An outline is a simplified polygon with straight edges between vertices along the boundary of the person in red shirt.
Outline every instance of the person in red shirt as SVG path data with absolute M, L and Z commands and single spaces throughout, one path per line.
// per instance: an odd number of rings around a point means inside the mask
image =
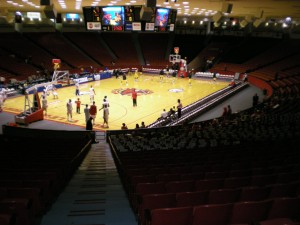
M 75 100 L 76 106 L 76 111 L 79 115 L 80 113 L 80 108 L 81 102 L 79 97 L 76 102 Z
M 97 113 L 97 105 L 96 107 L 95 102 L 94 100 L 92 105 L 91 105 L 89 110 L 90 116 L 93 120 L 93 124 L 95 124 L 95 120 Z
M 138 106 L 137 105 L 137 93 L 134 88 L 132 92 L 133 108 L 134 107 Z

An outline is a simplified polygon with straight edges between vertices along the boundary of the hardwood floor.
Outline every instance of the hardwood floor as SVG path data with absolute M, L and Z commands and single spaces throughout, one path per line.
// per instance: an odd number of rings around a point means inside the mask
M 95 100 L 98 109 L 101 108 L 104 96 L 107 96 L 110 105 L 109 110 L 109 128 L 102 128 L 103 120 L 103 111 L 98 111 L 94 127 L 95 130 L 120 129 L 122 123 L 126 123 L 129 128 L 134 128 L 136 124 L 140 124 L 143 120 L 146 125 L 155 121 L 160 115 L 164 108 L 167 112 L 173 106 L 177 105 L 177 99 L 181 99 L 183 107 L 227 86 L 229 82 L 218 80 L 215 82 L 211 80 L 192 79 L 191 86 L 188 79 L 176 78 L 168 78 L 164 77 L 162 81 L 158 75 L 153 75 L 145 74 L 139 77 L 137 83 L 132 75 L 127 77 L 127 84 L 121 79 L 111 78 L 98 81 L 81 84 L 80 87 L 81 97 L 80 95 L 81 104 L 86 104 L 90 105 L 89 92 L 90 85 L 94 87 L 96 93 Z M 77 98 L 75 95 L 75 86 L 70 86 L 57 90 L 59 98 L 54 100 L 51 93 L 47 98 L 49 107 L 45 120 L 54 121 L 62 123 L 85 127 L 85 117 L 83 110 L 85 106 L 81 105 L 81 114 L 77 114 L 75 102 Z M 24 110 L 25 99 L 23 95 L 12 99 L 7 99 L 4 105 L 4 111 L 18 114 Z M 73 122 L 67 121 L 66 108 L 66 103 L 71 98 L 73 105 Z M 138 92 L 137 103 L 137 107 L 132 106 L 131 92 L 133 88 Z

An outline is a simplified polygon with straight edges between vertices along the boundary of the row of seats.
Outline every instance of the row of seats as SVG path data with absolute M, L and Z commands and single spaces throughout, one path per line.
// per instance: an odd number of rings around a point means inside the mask
M 203 205 L 192 207 L 162 208 L 150 210 L 142 224 L 153 225 L 163 225 L 167 224 L 178 225 L 217 225 L 240 224 L 244 224 L 279 225 L 288 224 L 292 225 L 297 223 L 298 224 L 300 216 L 300 198 L 281 198 L 279 199 L 249 202 L 242 202 L 231 204 L 221 204 Z
M 194 182 L 190 181 L 185 181 L 183 182 L 151 183 L 139 183 L 136 188 L 136 191 L 131 198 L 132 207 L 138 215 L 140 220 L 142 220 L 144 216 L 144 211 L 147 209 L 166 207 L 176 207 L 193 206 L 207 204 L 221 204 L 248 201 L 257 201 L 282 197 L 296 197 L 300 195 L 300 187 L 299 182 L 294 183 L 270 185 L 262 187 L 258 187 L 248 186 L 236 188 L 221 188 L 210 186 L 203 187 L 199 182 L 199 188 L 194 188 Z

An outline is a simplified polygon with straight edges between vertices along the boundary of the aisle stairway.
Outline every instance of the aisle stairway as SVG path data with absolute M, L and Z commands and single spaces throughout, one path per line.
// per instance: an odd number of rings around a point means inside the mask
M 93 144 L 91 149 L 64 191 L 60 195 L 49 211 L 44 216 L 41 221 L 40 225 L 136 225 L 137 223 L 134 215 L 130 207 L 127 197 L 120 180 L 108 145 L 105 141 L 105 134 L 97 132 L 96 139 L 100 143 Z

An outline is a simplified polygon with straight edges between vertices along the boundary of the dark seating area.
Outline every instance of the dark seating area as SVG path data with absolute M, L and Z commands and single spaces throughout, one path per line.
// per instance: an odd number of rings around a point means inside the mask
M 166 33 L 162 33 L 158 34 L 154 33 L 140 33 L 139 36 L 139 40 L 142 52 L 147 66 L 155 67 L 159 66 L 164 68 L 169 62 L 167 51 L 167 48 L 169 39 L 169 35 Z
M 90 148 L 91 143 L 85 132 L 69 134 L 62 131 L 52 131 L 30 130 L 23 128 L 4 126 L 4 135 L 1 139 L 0 162 L 1 160 L 0 185 L 0 225 L 29 225 L 38 224 L 39 219 L 48 211 L 52 204 L 68 182 Z M 20 131 L 19 129 L 25 129 Z
M 118 69 L 118 67 L 122 67 L 135 66 L 140 65 L 140 61 L 139 61 L 136 49 L 134 42 L 134 40 L 131 33 L 113 33 L 107 32 L 109 33 L 103 33 L 102 36 L 105 41 L 108 45 L 112 52 L 116 55 L 117 59 L 114 60 L 115 65 Z
M 9 46 L 8 50 L 12 53 L 10 54 L 14 54 L 18 57 L 24 62 L 28 64 L 28 66 L 32 65 L 36 67 L 36 70 L 41 70 L 46 69 L 51 71 L 53 69 L 52 60 L 53 56 L 49 54 L 49 53 L 38 46 L 33 42 L 27 39 L 26 35 L 19 33 L 15 32 L 13 33 L 2 33 L 0 37 L 0 46 L 5 49 Z M 33 75 L 31 74 L 23 74 L 26 75 Z M 33 74 L 35 74 L 35 70 Z
M 101 39 L 102 41 L 102 36 L 98 33 L 86 33 L 78 32 L 74 33 L 73 32 L 69 33 L 64 33 L 64 37 L 65 36 L 88 55 L 93 58 L 93 59 L 99 63 L 99 66 L 108 65 L 110 65 L 113 58 L 102 44 Z
M 68 69 L 86 67 L 91 67 L 89 66 L 97 67 L 98 65 L 94 62 L 86 55 L 79 49 L 75 47 L 60 33 L 54 32 L 56 33 L 27 33 L 26 35 L 28 38 L 50 54 L 55 58 L 58 58 L 62 60 L 62 64 L 61 69 Z

